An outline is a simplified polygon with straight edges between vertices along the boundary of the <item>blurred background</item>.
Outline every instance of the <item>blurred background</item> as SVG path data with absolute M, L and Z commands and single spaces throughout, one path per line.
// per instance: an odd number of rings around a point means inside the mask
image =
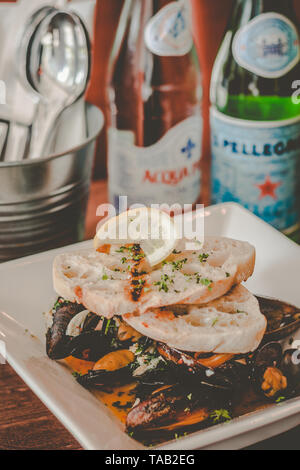
M 192 0 L 194 25 L 194 33 L 203 75 L 204 98 L 203 102 L 204 110 L 204 158 L 208 161 L 210 157 L 209 112 L 209 88 L 211 73 L 215 58 L 223 36 L 232 6 L 233 0 Z M 108 61 L 118 22 L 120 13 L 123 5 L 123 0 L 97 0 L 95 19 L 95 32 L 93 48 L 93 63 L 91 81 L 87 94 L 89 100 L 100 107 L 107 114 L 107 105 L 105 97 L 105 86 Z M 98 143 L 95 161 L 94 174 L 95 179 L 106 178 L 106 148 L 105 135 L 103 131 Z M 300 17 L 300 1 L 294 0 L 295 8 L 299 19 Z
M 205 118 L 204 126 L 204 158 L 208 159 L 210 154 L 209 122 L 208 118 L 209 108 L 209 86 L 213 64 L 224 33 L 232 6 L 233 0 L 191 0 L 193 8 L 194 33 L 203 75 L 204 97 L 203 105 Z M 108 62 L 124 0 L 97 0 L 94 21 L 94 35 L 92 49 L 93 57 L 91 81 L 87 91 L 87 99 L 101 108 L 107 116 L 108 108 L 105 90 L 107 75 Z M 105 179 L 107 174 L 106 155 L 106 140 L 104 130 L 98 140 L 94 166 L 94 179 Z M 294 0 L 294 4 L 299 20 L 300 18 L 300 4 L 299 0 Z M 16 0 L 9 0 L 12 4 Z
M 30 172 L 25 172 L 26 165 L 19 164 L 14 171 L 3 165 L 1 170 L 4 175 L 1 180 L 9 181 L 9 185 L 2 186 L 2 196 L 0 211 L 0 260 L 8 259 L 64 244 L 72 243 L 83 238 L 84 233 L 83 218 L 86 212 L 90 171 L 94 181 L 105 181 L 107 177 L 107 139 L 106 124 L 103 128 L 98 114 L 98 124 L 93 128 L 97 109 L 89 110 L 89 123 L 88 136 L 98 135 L 97 129 L 102 129 L 97 141 L 94 156 L 94 147 L 85 145 L 84 152 L 73 151 L 77 143 L 69 140 L 70 146 L 66 149 L 61 149 L 61 153 L 66 153 L 66 164 L 62 158 L 63 169 L 46 168 L 46 163 L 34 173 L 32 164 Z M 209 89 L 213 65 L 224 34 L 234 0 L 191 0 L 193 11 L 193 24 L 194 36 L 200 62 L 203 84 L 203 107 L 204 127 L 202 160 L 203 170 L 202 193 L 201 201 L 207 205 L 210 201 L 210 169 L 211 153 L 209 119 Z M 88 21 L 88 27 L 91 38 L 91 67 L 87 67 L 90 78 L 85 93 L 86 100 L 95 105 L 104 113 L 106 123 L 109 117 L 109 105 L 107 101 L 108 69 L 110 55 L 115 37 L 124 0 L 96 0 L 94 14 Z M 30 217 L 36 209 L 37 199 L 40 206 L 46 190 L 49 200 L 40 211 L 40 222 L 34 226 L 32 220 L 26 229 L 28 233 L 26 238 L 15 238 L 8 251 L 7 245 L 10 235 L 15 233 L 15 226 L 7 224 L 7 215 L 12 203 L 16 205 L 10 215 L 14 218 L 20 206 L 20 197 L 26 196 L 29 202 L 18 215 L 20 221 L 25 211 Z M 54 204 L 58 205 L 57 198 L 58 192 L 66 194 L 72 184 L 75 190 L 59 205 L 59 211 L 63 204 L 69 204 L 68 213 L 61 210 L 61 240 L 55 239 L 52 233 L 51 243 L 48 243 L 49 232 L 44 231 L 44 219 L 47 215 L 47 224 L 52 225 L 53 221 L 49 215 Z M 107 188 L 104 183 L 99 186 L 92 185 L 92 197 L 89 204 L 85 237 L 92 237 L 97 221 L 95 216 L 97 205 L 107 201 Z M 39 0 L 4 1 L 0 0 L 0 5 L 21 4 L 21 10 L 27 4 L 33 8 L 33 3 L 38 6 Z M 51 186 L 47 185 L 52 174 L 66 171 L 64 181 L 53 181 Z M 76 5 L 94 5 L 93 0 L 70 0 L 69 3 L 76 12 Z M 61 142 L 67 134 L 73 139 L 76 135 L 73 125 L 69 121 L 66 132 L 62 132 Z M 85 174 L 81 171 L 86 154 L 91 159 L 90 168 L 88 163 Z M 300 0 L 293 0 L 297 16 L 300 20 Z M 74 227 L 64 227 L 64 222 L 70 225 L 69 220 L 74 220 Z M 20 249 L 27 243 L 33 245 L 26 251 Z M 0 69 L 0 79 L 4 79 L 1 75 L 7 71 Z M 43 122 L 43 118 L 38 115 L 36 121 Z M 67 165 L 72 165 L 72 176 Z M 38 247 L 35 240 L 42 240 Z M 68 114 L 62 118 L 68 122 Z M 38 180 L 40 189 L 34 185 Z M 61 0 L 61 5 L 65 5 L 65 0 Z M 60 148 L 56 149 L 56 154 L 60 152 Z M 22 224 L 22 236 L 25 228 Z M 26 178 L 26 188 L 23 182 Z M 46 3 L 40 0 L 41 5 Z

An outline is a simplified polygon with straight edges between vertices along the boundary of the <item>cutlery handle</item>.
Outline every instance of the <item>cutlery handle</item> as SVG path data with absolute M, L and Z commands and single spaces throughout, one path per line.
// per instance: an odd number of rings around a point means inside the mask
M 3 156 L 5 150 L 5 146 L 7 141 L 9 125 L 8 122 L 4 121 L 0 121 L 0 160 L 3 160 L 4 157 Z
M 28 146 L 29 128 L 26 126 L 14 122 L 10 123 L 8 133 L 5 151 L 4 157 L 3 158 L 5 162 L 21 161 L 25 158 L 26 150 Z
M 53 104 L 50 106 L 44 103 L 45 102 L 40 102 L 34 122 L 32 126 L 32 134 L 29 155 L 29 159 L 37 159 L 41 158 L 46 157 L 45 152 L 45 148 L 47 148 L 48 140 L 52 133 L 54 127 L 58 118 L 62 111 L 61 103 L 58 107 Z

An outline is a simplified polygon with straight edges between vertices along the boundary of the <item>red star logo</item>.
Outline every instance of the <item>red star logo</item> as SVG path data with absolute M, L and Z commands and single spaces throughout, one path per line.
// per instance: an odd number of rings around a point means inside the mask
M 265 198 L 265 197 L 269 196 L 276 200 L 277 200 L 277 197 L 276 192 L 277 188 L 281 186 L 282 184 L 281 182 L 273 183 L 271 180 L 270 176 L 267 176 L 265 182 L 262 184 L 256 184 L 255 186 L 261 191 L 260 198 L 261 199 Z

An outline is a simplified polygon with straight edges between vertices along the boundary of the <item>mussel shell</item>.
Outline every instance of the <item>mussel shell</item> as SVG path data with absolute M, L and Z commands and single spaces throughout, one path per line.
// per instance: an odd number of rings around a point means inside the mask
M 112 351 L 111 338 L 107 336 L 101 331 L 89 331 L 76 336 L 71 339 L 66 350 L 68 356 L 72 356 L 79 359 L 82 359 L 93 362 L 97 362 L 100 358 Z
M 87 374 L 77 377 L 78 383 L 87 388 L 101 389 L 106 386 L 112 386 L 116 385 L 120 383 L 126 383 L 132 376 L 131 370 L 129 366 L 127 366 L 115 371 L 97 370 L 90 370 Z
M 284 375 L 287 377 L 289 389 L 298 389 L 300 386 L 300 351 L 296 349 L 290 349 L 285 351 L 282 359 L 280 368 Z
M 273 342 L 264 345 L 257 350 L 253 356 L 251 360 L 251 377 L 254 384 L 259 392 L 262 392 L 261 387 L 263 380 L 264 375 L 266 371 L 269 367 L 279 368 L 282 360 L 283 354 L 282 345 L 281 347 L 280 343 Z
M 72 337 L 66 335 L 67 326 L 73 317 L 85 309 L 83 306 L 75 303 L 67 303 L 62 303 L 62 306 L 56 309 L 55 313 L 53 315 L 53 322 L 52 326 L 48 330 L 46 334 L 46 350 L 48 357 L 54 360 L 62 359 L 68 356 L 68 348 Z
M 204 390 L 198 387 L 192 388 L 185 383 L 169 385 L 164 388 L 160 388 L 142 399 L 128 414 L 126 423 L 126 427 L 128 431 L 150 432 L 151 433 L 161 430 L 166 431 L 173 431 L 182 428 L 186 430 L 189 426 L 200 425 L 204 422 L 208 421 L 212 411 L 218 409 L 231 409 L 231 404 L 224 393 L 216 395 L 208 389 Z
M 283 353 L 282 347 L 280 343 L 274 342 L 266 344 L 259 348 L 254 354 L 252 361 L 253 367 L 259 370 L 265 370 L 269 367 L 278 367 L 280 364 L 282 359 Z
M 159 342 L 158 347 L 158 351 L 162 356 L 170 365 L 172 371 L 172 375 L 180 382 L 193 386 L 205 387 L 206 388 L 217 391 L 229 391 L 234 389 L 236 385 L 230 379 L 222 370 L 216 369 L 210 369 L 202 365 L 198 362 L 190 355 L 181 351 L 171 348 L 165 344 Z
M 87 316 L 84 322 L 83 329 L 82 331 L 84 332 L 93 331 L 98 325 L 100 321 L 100 317 L 97 315 L 90 312 Z
M 261 311 L 266 317 L 268 322 L 267 329 L 264 340 L 265 342 L 276 341 L 286 338 L 296 332 L 300 327 L 300 309 L 290 304 L 275 299 L 264 297 L 258 297 L 256 298 L 258 299 Z
M 163 370 L 160 368 L 156 369 L 149 370 L 140 375 L 134 375 L 134 379 L 136 379 L 140 384 L 152 386 L 161 386 L 169 384 L 174 382 L 174 376 L 172 375 L 170 370 Z
M 249 383 L 251 375 L 251 369 L 248 363 L 243 364 L 235 360 L 232 361 L 228 362 L 218 368 L 218 371 L 225 375 L 229 379 L 232 384 L 235 384 L 235 392 L 244 389 Z

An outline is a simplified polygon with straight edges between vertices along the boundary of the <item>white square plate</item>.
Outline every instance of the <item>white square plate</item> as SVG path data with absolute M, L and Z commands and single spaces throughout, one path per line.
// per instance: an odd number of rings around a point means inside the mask
M 108 409 L 75 381 L 70 372 L 63 364 L 54 362 L 47 358 L 45 352 L 45 327 L 42 313 L 49 309 L 56 298 L 52 285 L 51 271 L 53 259 L 57 253 L 74 250 L 74 246 L 71 246 L 0 265 L 0 341 L 6 346 L 7 360 L 27 384 L 81 444 L 85 449 L 129 450 L 145 448 L 124 433 L 121 425 Z M 205 215 L 205 230 L 208 235 L 221 235 L 248 241 L 255 245 L 257 252 L 257 267 L 253 277 L 246 286 L 256 294 L 272 296 L 300 306 L 300 247 L 244 209 L 234 204 L 225 204 L 208 208 Z M 238 449 L 255 443 L 286 431 L 300 424 L 300 397 L 276 406 L 236 419 L 229 423 L 198 432 L 179 440 L 166 443 L 158 448 L 187 450 L 198 449 Z M 90 246 L 90 241 L 75 245 L 76 249 Z

